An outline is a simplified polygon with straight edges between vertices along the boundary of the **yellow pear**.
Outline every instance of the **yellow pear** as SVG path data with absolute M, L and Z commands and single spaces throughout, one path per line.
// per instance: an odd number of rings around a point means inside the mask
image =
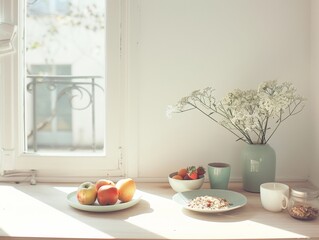
M 116 188 L 118 189 L 119 193 L 118 199 L 122 202 L 127 202 L 131 201 L 133 197 L 136 190 L 136 185 L 133 179 L 129 178 L 119 180 L 116 184 Z

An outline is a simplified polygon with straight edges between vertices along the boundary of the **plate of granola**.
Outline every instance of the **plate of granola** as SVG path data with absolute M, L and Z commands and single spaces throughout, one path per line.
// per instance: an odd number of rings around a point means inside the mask
M 200 190 L 189 191 L 176 193 L 173 197 L 174 201 L 186 209 L 198 212 L 211 213 L 217 213 L 221 212 L 230 211 L 242 207 L 247 204 L 247 198 L 243 195 L 237 192 L 228 190 L 214 189 L 198 189 Z

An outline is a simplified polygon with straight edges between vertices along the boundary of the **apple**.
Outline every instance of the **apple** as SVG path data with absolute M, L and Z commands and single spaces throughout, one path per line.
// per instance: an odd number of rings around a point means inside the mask
M 116 186 L 119 192 L 119 197 L 118 197 L 121 202 L 127 202 L 131 201 L 133 197 L 136 190 L 136 185 L 134 181 L 130 178 L 120 179 L 116 184 Z
M 96 199 L 97 195 L 97 193 L 95 185 L 91 182 L 85 182 L 79 185 L 77 192 L 77 198 L 80 203 L 86 205 L 90 205 L 94 203 Z
M 104 185 L 110 185 L 115 186 L 115 183 L 113 181 L 105 179 L 101 179 L 97 180 L 97 182 L 95 184 L 97 192 L 99 188 Z
M 118 200 L 118 190 L 115 186 L 109 185 L 104 185 L 100 187 L 97 192 L 97 199 L 99 204 L 102 205 L 114 205 Z

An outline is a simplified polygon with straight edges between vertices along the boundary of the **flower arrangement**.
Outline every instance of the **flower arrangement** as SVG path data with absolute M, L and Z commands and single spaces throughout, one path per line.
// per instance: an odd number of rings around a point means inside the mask
M 214 89 L 210 87 L 194 91 L 188 96 L 184 97 L 173 106 L 169 106 L 167 112 L 169 116 L 172 113 L 180 113 L 195 109 L 199 111 L 209 118 L 229 131 L 237 137 L 237 141 L 241 140 L 249 144 L 266 144 L 284 121 L 302 111 L 304 107 L 305 98 L 298 95 L 295 88 L 291 83 L 285 82 L 280 84 L 276 80 L 272 81 L 267 81 L 260 84 L 257 90 L 248 90 L 244 91 L 237 89 L 227 94 L 222 100 L 218 101 L 213 95 Z

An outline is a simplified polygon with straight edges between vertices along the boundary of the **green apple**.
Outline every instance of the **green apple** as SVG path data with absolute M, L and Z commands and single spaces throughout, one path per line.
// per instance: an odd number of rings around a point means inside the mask
M 90 205 L 94 203 L 96 201 L 97 193 L 95 185 L 91 182 L 85 182 L 79 185 L 77 192 L 77 198 L 79 202 L 80 203 L 86 205 Z

